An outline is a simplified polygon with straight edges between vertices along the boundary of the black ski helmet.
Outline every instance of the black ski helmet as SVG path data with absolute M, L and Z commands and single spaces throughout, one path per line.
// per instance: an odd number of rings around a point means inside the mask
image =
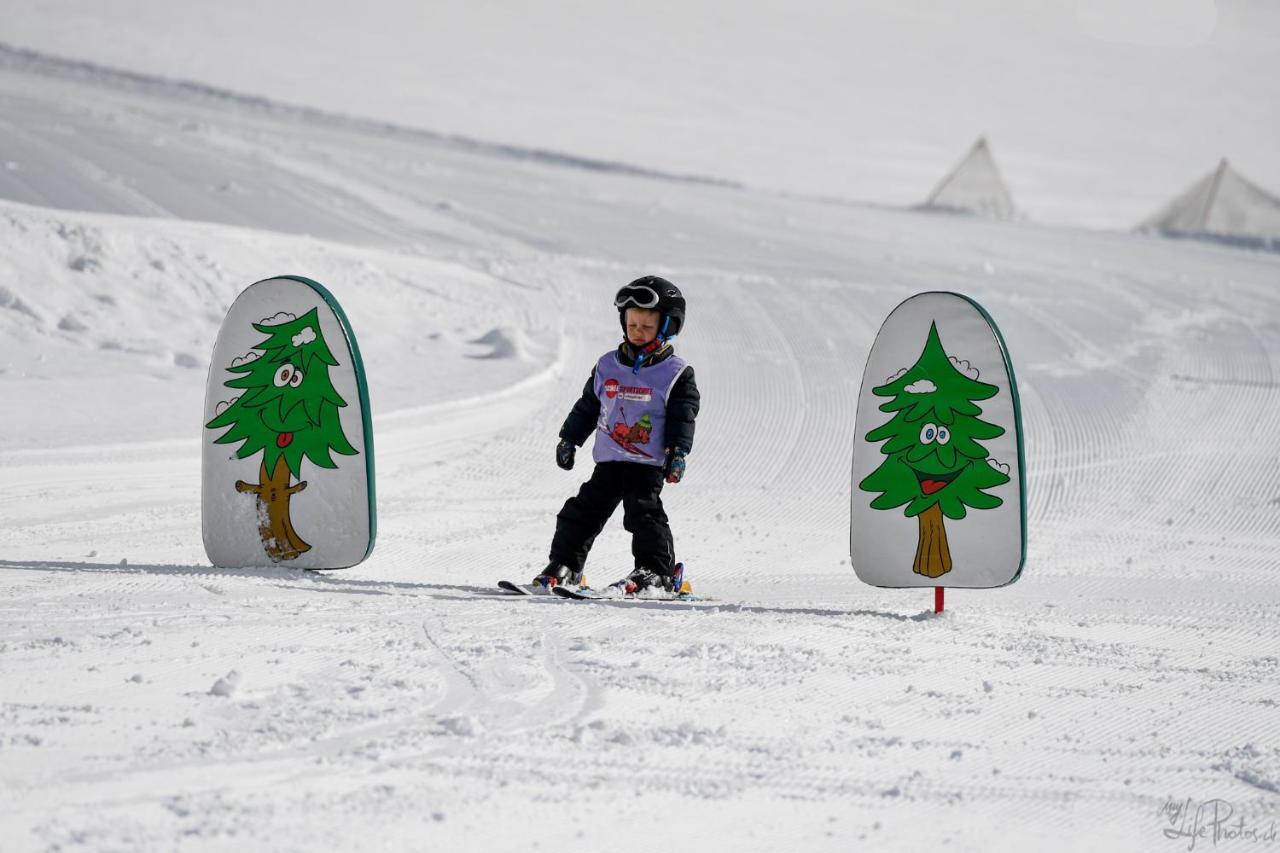
M 660 311 L 659 335 L 664 338 L 674 337 L 681 332 L 685 318 L 686 302 L 679 288 L 671 282 L 658 276 L 644 276 L 633 281 L 619 290 L 615 297 L 614 303 L 619 312 L 619 319 L 625 336 L 626 330 L 625 310 L 630 306 Z

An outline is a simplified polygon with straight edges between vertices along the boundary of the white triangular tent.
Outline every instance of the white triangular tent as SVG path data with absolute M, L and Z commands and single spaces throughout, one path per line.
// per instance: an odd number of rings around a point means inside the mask
M 1213 172 L 1200 179 L 1160 211 L 1140 224 L 1139 228 L 1176 236 L 1202 236 L 1246 243 L 1280 245 L 1280 199 L 1249 181 L 1234 170 L 1224 158 Z
M 926 208 L 964 211 L 1002 219 L 1011 219 L 1017 214 L 1011 195 L 992 156 L 990 148 L 985 138 L 979 138 L 960 162 L 935 188 L 925 203 Z

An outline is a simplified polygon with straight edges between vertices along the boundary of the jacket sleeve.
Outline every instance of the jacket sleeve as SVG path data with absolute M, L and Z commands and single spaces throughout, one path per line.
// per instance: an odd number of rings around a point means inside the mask
M 575 403 L 560 431 L 559 436 L 562 440 L 568 441 L 576 446 L 582 446 L 595 430 L 599 417 L 600 403 L 594 389 L 595 368 L 594 367 L 584 386 L 582 395 Z
M 680 375 L 669 394 L 666 413 L 665 437 L 667 446 L 672 448 L 679 447 L 689 453 L 692 449 L 695 426 L 695 420 L 700 408 L 700 394 L 696 385 L 693 368 L 689 365 Z

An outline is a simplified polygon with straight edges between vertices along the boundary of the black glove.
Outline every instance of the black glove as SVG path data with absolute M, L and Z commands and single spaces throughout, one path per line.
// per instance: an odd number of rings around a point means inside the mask
M 663 469 L 667 483 L 677 483 L 681 481 L 684 475 L 686 468 L 686 451 L 681 448 L 677 447 L 668 451 L 667 459 Z
M 556 450 L 556 462 L 559 467 L 567 471 L 573 469 L 576 447 L 571 443 L 562 439 L 558 444 Z

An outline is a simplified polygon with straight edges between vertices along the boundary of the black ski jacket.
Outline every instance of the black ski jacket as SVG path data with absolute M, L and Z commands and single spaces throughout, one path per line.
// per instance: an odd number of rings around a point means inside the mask
M 700 395 L 696 385 L 692 366 L 687 366 L 676 381 L 667 400 L 665 431 L 665 443 L 668 448 L 681 448 L 687 453 L 692 450 L 695 422 L 700 406 Z M 559 437 L 580 447 L 595 432 L 600 412 L 600 403 L 594 389 L 595 371 L 594 366 L 584 386 L 582 395 L 575 403 L 560 431 Z M 619 359 L 625 366 L 635 366 L 636 350 L 625 340 L 617 350 Z M 648 364 L 658 364 L 675 354 L 673 349 L 668 347 L 649 357 Z

